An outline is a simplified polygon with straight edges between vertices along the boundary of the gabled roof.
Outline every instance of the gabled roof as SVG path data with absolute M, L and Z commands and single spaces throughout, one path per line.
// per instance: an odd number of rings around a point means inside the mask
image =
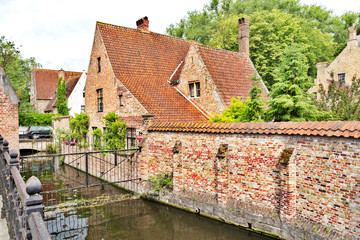
M 252 87 L 251 77 L 253 77 L 256 72 L 252 64 L 249 59 L 240 53 L 199 45 L 199 51 L 204 63 L 212 77 L 222 98 L 227 106 L 229 106 L 231 98 L 236 97 L 242 96 L 242 101 L 246 101 L 249 96 L 249 93 Z M 262 94 L 266 94 L 267 91 L 264 85 L 258 86 L 264 90 Z
M 74 77 L 70 77 L 66 82 L 66 98 L 70 98 L 69 97 L 75 87 L 77 83 L 81 77 L 81 75 L 75 75 Z M 55 106 L 56 108 L 57 98 L 56 93 L 55 91 L 50 101 L 46 107 L 44 111 L 45 112 L 50 112 L 52 111 Z
M 59 70 L 37 69 L 33 69 L 34 72 L 33 72 L 35 80 L 36 92 L 36 99 L 50 99 L 53 95 L 57 88 L 57 83 L 59 74 Z M 65 80 L 67 80 L 71 77 L 79 75 L 80 77 L 82 73 L 80 72 L 64 71 L 65 76 Z
M 128 28 L 97 22 L 97 26 L 100 32 L 114 72 L 116 76 L 147 110 L 159 121 L 208 121 L 206 117 L 174 88 L 168 82 L 171 76 L 180 63 L 184 60 L 189 49 L 191 43 L 185 40 L 151 32 Z
M 116 76 L 147 110 L 159 121 L 181 121 L 190 122 L 207 121 L 207 114 L 202 113 L 192 102 L 172 86 L 177 84 L 184 65 L 185 59 L 191 45 L 195 44 L 199 46 L 199 52 L 207 69 L 212 77 L 218 90 L 226 105 L 229 106 L 231 98 L 241 96 L 244 102 L 249 95 L 249 92 L 252 87 L 252 81 L 249 79 L 254 75 L 255 71 L 250 59 L 238 53 L 225 50 L 212 48 L 182 39 L 142 30 L 128 28 L 114 25 L 97 22 L 97 26 L 101 35 L 114 72 Z M 264 94 L 268 92 L 265 89 Z M 262 88 L 266 89 L 263 84 Z

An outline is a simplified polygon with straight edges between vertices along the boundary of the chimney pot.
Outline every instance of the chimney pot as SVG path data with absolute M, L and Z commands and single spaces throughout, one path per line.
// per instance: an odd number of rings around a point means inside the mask
M 147 31 L 149 31 L 149 21 L 147 16 L 144 17 L 136 21 L 137 29 Z
M 249 55 L 249 19 L 245 18 L 241 18 L 240 20 L 239 18 L 239 53 L 240 53 L 244 54 L 248 59 Z

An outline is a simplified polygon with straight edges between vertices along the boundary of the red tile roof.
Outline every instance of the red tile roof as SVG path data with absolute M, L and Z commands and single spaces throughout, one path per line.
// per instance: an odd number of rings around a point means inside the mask
M 58 70 L 38 69 L 33 69 L 34 73 L 33 73 L 35 78 L 36 94 L 37 94 L 36 99 L 50 99 L 53 95 L 56 90 L 57 86 L 58 76 Z M 82 74 L 81 72 L 77 72 L 65 71 L 65 80 L 69 79 L 71 77 Z
M 77 83 L 81 77 L 81 75 L 75 75 L 74 77 L 70 77 L 66 82 L 66 98 L 70 98 L 69 97 L 75 87 Z M 45 109 L 44 112 L 52 112 L 53 108 L 56 107 L 57 100 L 56 93 L 57 92 L 55 92 L 52 97 L 52 98 Z
M 231 101 L 229 100 L 233 97 L 237 97 L 241 96 L 243 101 L 247 100 L 250 91 L 252 87 L 252 81 L 249 79 L 254 76 L 255 70 L 252 64 L 249 59 L 240 53 L 199 45 L 199 51 L 201 56 L 219 91 L 226 105 L 229 106 Z M 259 87 L 263 89 L 262 95 L 265 95 L 267 92 L 263 84 Z
M 333 137 L 360 138 L 360 121 L 329 121 L 327 122 L 323 121 L 321 122 L 279 122 L 257 123 L 154 123 L 149 126 L 148 131 L 182 132 L 216 133 L 229 133 L 252 134 L 268 134 L 291 135 L 320 136 Z
M 113 69 L 116 76 L 147 110 L 159 121 L 207 121 L 207 118 L 174 89 L 168 82 L 172 74 L 178 66 L 185 58 L 191 43 L 185 40 L 151 32 L 128 28 L 97 22 L 97 26 L 100 31 L 102 37 Z

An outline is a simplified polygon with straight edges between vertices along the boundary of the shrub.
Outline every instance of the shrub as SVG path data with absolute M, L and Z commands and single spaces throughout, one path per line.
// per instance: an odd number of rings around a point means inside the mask
M 51 126 L 52 124 L 52 117 L 56 115 L 56 114 L 35 113 L 33 113 L 19 112 L 19 124 L 22 126 Z
M 148 178 L 150 179 L 146 180 L 150 182 L 154 185 L 154 191 L 158 191 L 161 189 L 169 188 L 172 189 L 173 187 L 172 178 L 173 180 L 173 174 L 171 173 L 160 173 L 153 176 Z
M 125 136 L 127 129 L 126 124 L 123 120 L 119 120 L 118 115 L 113 112 L 109 112 L 106 116 L 103 117 L 104 121 L 102 122 L 105 124 L 106 128 L 106 132 L 104 133 L 104 137 L 105 149 L 107 150 L 111 150 L 124 149 L 125 145 Z
M 94 149 L 99 149 L 100 151 L 101 147 L 101 142 L 102 132 L 100 128 L 97 128 L 93 131 L 92 136 L 94 136 L 94 140 L 93 145 Z

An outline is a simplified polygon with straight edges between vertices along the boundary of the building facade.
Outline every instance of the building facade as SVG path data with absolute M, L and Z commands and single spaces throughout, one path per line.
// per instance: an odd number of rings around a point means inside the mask
M 239 29 L 240 33 L 239 42 L 241 53 L 233 52 L 204 46 L 195 42 L 168 36 L 149 31 L 149 19 L 145 17 L 137 21 L 137 29 L 128 28 L 99 22 L 96 25 L 85 90 L 85 103 L 86 111 L 90 117 L 90 129 L 103 128 L 102 118 L 109 112 L 114 112 L 126 122 L 130 134 L 140 138 L 149 122 L 206 122 L 213 113 L 219 114 L 228 106 L 232 97 L 242 97 L 242 100 L 246 100 L 252 87 L 251 77 L 257 74 L 249 58 L 248 25 L 249 21 L 242 18 L 239 22 Z M 264 94 L 268 92 L 263 83 Z
M 30 99 L 31 104 L 39 113 L 44 113 L 54 95 L 56 91 L 58 79 L 61 77 L 66 81 L 72 78 L 76 77 L 80 77 L 82 73 L 80 72 L 64 71 L 63 69 L 57 70 L 53 70 L 32 68 L 31 75 Z
M 317 77 L 315 80 L 315 86 L 310 89 L 309 92 L 314 94 L 318 98 L 320 97 L 319 92 L 321 84 L 326 92 L 328 90 L 329 82 L 332 78 L 336 81 L 342 81 L 345 85 L 351 86 L 354 77 L 360 77 L 360 36 L 356 35 L 357 30 L 356 26 L 352 26 L 348 28 L 348 40 L 347 45 L 344 49 L 330 64 L 327 62 L 322 62 L 317 64 Z

